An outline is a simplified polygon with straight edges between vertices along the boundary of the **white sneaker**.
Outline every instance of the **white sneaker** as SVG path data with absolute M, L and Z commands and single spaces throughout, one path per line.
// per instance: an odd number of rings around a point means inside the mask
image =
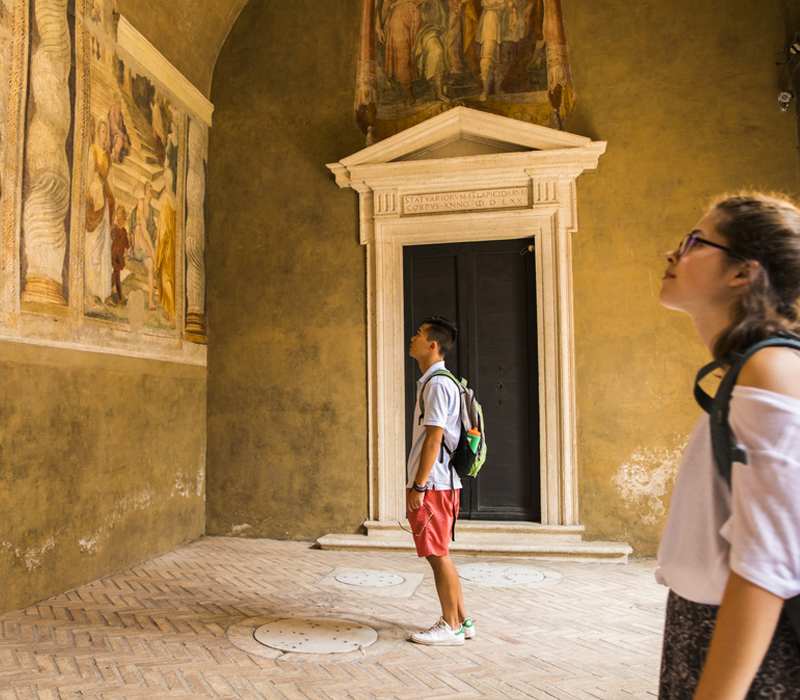
M 411 641 L 419 644 L 432 645 L 462 645 L 465 641 L 463 627 L 455 632 L 449 626 L 444 619 L 440 617 L 439 621 L 432 627 L 426 631 L 414 633 L 410 637 Z
M 476 634 L 474 623 L 471 618 L 466 618 L 462 624 L 462 628 L 465 639 L 471 639 L 475 638 Z

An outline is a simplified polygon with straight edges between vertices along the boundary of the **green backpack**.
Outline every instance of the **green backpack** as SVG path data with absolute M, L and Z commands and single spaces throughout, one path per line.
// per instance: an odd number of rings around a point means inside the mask
M 420 424 L 424 416 L 424 390 L 430 380 L 436 376 L 446 376 L 453 380 L 459 388 L 461 413 L 461 434 L 457 447 L 451 452 L 442 440 L 443 447 L 450 456 L 450 467 L 454 469 L 460 478 L 475 478 L 485 461 L 487 451 L 482 408 L 476 398 L 472 389 L 468 388 L 466 379 L 459 380 L 450 372 L 446 370 L 438 370 L 427 379 L 420 392 Z M 480 435 L 478 440 L 473 439 L 471 443 L 468 431 L 475 428 L 479 431 Z

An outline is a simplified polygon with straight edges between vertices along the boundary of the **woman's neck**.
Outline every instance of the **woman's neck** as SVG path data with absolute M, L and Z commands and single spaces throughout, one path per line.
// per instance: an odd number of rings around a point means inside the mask
M 719 337 L 731 324 L 731 318 L 730 311 L 726 309 L 694 315 L 693 318 L 699 337 L 713 355 L 713 346 Z

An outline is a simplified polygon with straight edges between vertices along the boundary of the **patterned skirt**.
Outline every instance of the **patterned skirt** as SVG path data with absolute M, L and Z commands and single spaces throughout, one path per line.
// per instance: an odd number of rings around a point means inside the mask
M 670 590 L 667 606 L 660 678 L 659 700 L 692 700 L 707 655 L 715 625 L 718 606 L 695 603 L 682 598 Z M 745 700 L 800 700 L 800 643 L 786 615 L 782 613 L 770 646 Z

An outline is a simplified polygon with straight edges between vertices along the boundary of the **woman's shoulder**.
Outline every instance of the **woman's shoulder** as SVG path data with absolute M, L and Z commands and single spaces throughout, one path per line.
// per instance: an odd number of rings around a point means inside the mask
M 789 348 L 781 347 L 769 347 L 756 352 L 743 366 L 737 378 L 737 386 L 751 387 L 784 395 L 800 400 L 800 353 Z

